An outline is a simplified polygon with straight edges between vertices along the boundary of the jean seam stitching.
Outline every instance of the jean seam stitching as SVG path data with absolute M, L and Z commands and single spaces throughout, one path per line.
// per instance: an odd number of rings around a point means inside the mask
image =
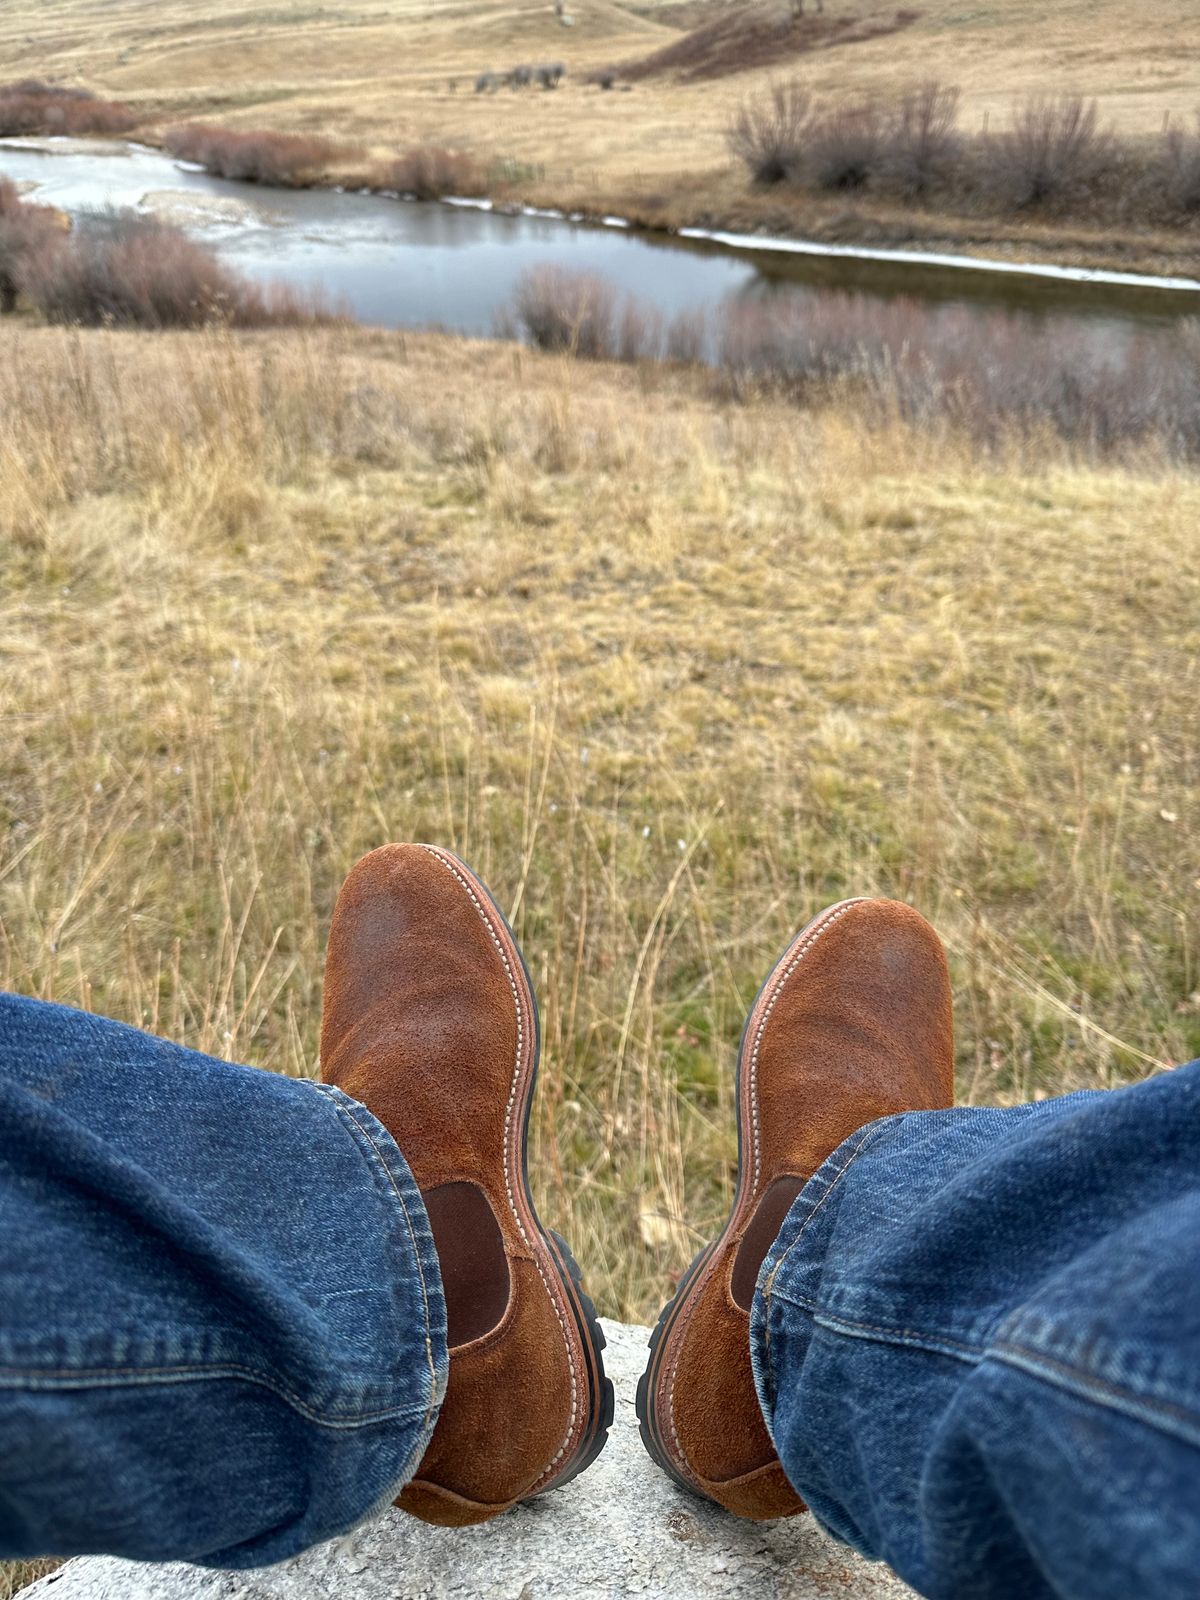
M 1099 1391 L 1095 1396 L 1097 1403 L 1105 1404 L 1104 1395 L 1128 1401 L 1137 1406 L 1160 1414 L 1165 1419 L 1177 1419 L 1195 1429 L 1200 1428 L 1200 1415 L 1188 1408 L 1141 1394 L 1074 1365 L 1009 1342 L 993 1345 L 988 1352 L 999 1362 L 1015 1366 L 1059 1387 L 1065 1387 L 1058 1379 L 1069 1378 L 1077 1380 L 1079 1387 L 1091 1391 Z
M 877 1336 L 880 1342 L 914 1344 L 930 1350 L 948 1347 L 978 1361 L 986 1357 L 988 1347 L 971 1343 L 937 1332 L 868 1323 L 841 1316 L 821 1307 L 782 1295 L 783 1299 L 807 1312 L 822 1326 L 833 1332 L 843 1330 Z
M 334 1428 L 353 1428 L 366 1423 L 398 1419 L 428 1413 L 425 1404 L 388 1408 L 338 1417 L 314 1409 L 288 1388 L 272 1381 L 252 1369 L 227 1362 L 208 1366 L 43 1369 L 0 1366 L 0 1391 L 12 1382 L 26 1385 L 40 1381 L 51 1387 L 107 1387 L 103 1380 L 130 1378 L 134 1380 L 165 1379 L 167 1383 L 187 1383 L 231 1379 L 249 1383 L 273 1393 L 304 1418 L 320 1426 Z M 131 1384 L 117 1384 L 112 1387 L 138 1387 L 137 1381 Z M 147 1382 L 147 1387 L 160 1385 Z
M 405 1196 L 383 1152 L 369 1130 L 357 1117 L 355 1103 L 334 1085 L 318 1084 L 317 1088 L 326 1094 L 336 1110 L 368 1144 L 400 1204 L 411 1241 L 419 1278 L 424 1316 L 424 1343 L 430 1379 L 430 1396 L 424 1411 L 422 1430 L 426 1430 L 441 1404 L 436 1362 L 433 1354 L 429 1297 L 421 1248 Z
M 857 1157 L 864 1152 L 892 1119 L 887 1118 L 876 1124 L 869 1124 L 855 1136 L 853 1145 L 816 1204 L 805 1219 L 797 1234 L 773 1268 L 762 1289 L 763 1307 L 763 1341 L 773 1393 L 776 1387 L 773 1360 L 770 1320 L 777 1276 L 815 1218 Z
M 782 1268 L 853 1163 L 868 1148 L 881 1129 L 875 1126 L 869 1134 L 860 1133 L 841 1165 L 828 1183 L 823 1194 L 803 1221 L 796 1235 L 772 1270 L 769 1278 L 763 1289 L 764 1297 L 768 1302 L 774 1292 L 774 1283 Z

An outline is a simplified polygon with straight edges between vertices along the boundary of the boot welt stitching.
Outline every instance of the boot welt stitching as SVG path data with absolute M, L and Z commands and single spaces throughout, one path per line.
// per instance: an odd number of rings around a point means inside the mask
M 758 1063 L 762 1039 L 768 1022 L 788 979 L 825 932 L 862 900 L 852 900 L 819 923 L 805 940 L 787 967 L 774 984 L 770 1000 L 761 1016 L 756 1032 L 750 1060 L 750 1079 L 749 1088 L 754 1164 L 753 1183 L 756 1192 L 761 1172 L 761 1146 L 757 1083 Z
M 504 1175 L 508 1202 L 521 1237 L 531 1254 L 559 1324 L 568 1358 L 570 1378 L 570 1413 L 566 1433 L 557 1452 L 530 1492 L 536 1491 L 550 1476 L 567 1449 L 575 1430 L 578 1408 L 578 1397 L 574 1352 L 567 1327 L 541 1261 L 526 1231 L 515 1202 L 509 1156 L 511 1125 L 518 1089 L 524 1046 L 524 1033 L 519 992 L 510 961 L 490 919 L 468 881 L 450 860 L 431 846 L 424 846 L 427 852 L 449 872 L 467 893 L 501 958 L 514 1002 L 517 1028 L 516 1062 L 506 1109 L 504 1129 Z
M 770 999 L 759 1021 L 750 1058 L 749 1087 L 753 1157 L 752 1194 L 757 1192 L 761 1169 L 761 1150 L 757 1082 L 757 1069 L 762 1038 L 767 1024 L 788 979 L 826 930 L 863 901 L 860 897 L 852 900 L 824 919 L 809 934 L 786 968 L 774 983 Z M 681 1335 L 715 1267 L 718 1253 L 714 1252 L 713 1261 L 693 1290 L 689 1305 L 681 1315 L 674 1339 L 675 1353 L 665 1376 L 667 1413 L 678 1462 L 686 1462 L 677 1431 L 674 1402 L 674 1385 L 682 1349 Z

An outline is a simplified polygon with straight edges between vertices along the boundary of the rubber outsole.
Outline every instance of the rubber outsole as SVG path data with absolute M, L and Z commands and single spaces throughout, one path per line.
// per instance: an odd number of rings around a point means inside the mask
M 589 1364 L 589 1416 L 578 1447 L 559 1472 L 529 1498 L 537 1498 L 564 1486 L 592 1466 L 606 1446 L 615 1415 L 615 1392 L 611 1380 L 606 1377 L 602 1353 L 607 1343 L 593 1304 L 584 1288 L 581 1270 L 563 1236 L 542 1226 L 533 1200 L 528 1171 L 528 1132 L 540 1064 L 541 1034 L 540 1015 L 531 975 L 520 944 L 490 889 L 471 868 L 452 852 L 438 846 L 436 853 L 451 859 L 483 893 L 505 930 L 522 968 L 533 1019 L 534 1037 L 532 1064 L 523 1113 L 521 1145 L 521 1174 L 527 1203 L 560 1280 Z
M 584 1289 L 581 1270 L 566 1242 L 555 1230 L 549 1230 L 549 1236 L 556 1244 L 562 1260 L 559 1267 L 577 1316 L 582 1313 L 582 1332 L 588 1341 L 599 1377 L 598 1391 L 599 1407 L 595 1437 L 573 1463 L 538 1493 L 546 1493 L 562 1487 L 587 1470 L 599 1457 L 606 1445 L 615 1414 L 615 1391 L 612 1381 L 605 1376 L 602 1354 L 607 1342 L 592 1301 Z
M 681 1306 L 695 1279 L 716 1246 L 715 1242 L 700 1251 L 684 1273 L 674 1296 L 666 1304 L 648 1341 L 649 1360 L 636 1388 L 635 1407 L 642 1443 L 652 1460 L 680 1487 L 695 1496 L 706 1498 L 698 1487 L 680 1474 L 660 1443 L 654 1414 L 656 1409 L 651 1402 L 652 1382 L 656 1385 L 660 1347 L 677 1310 Z

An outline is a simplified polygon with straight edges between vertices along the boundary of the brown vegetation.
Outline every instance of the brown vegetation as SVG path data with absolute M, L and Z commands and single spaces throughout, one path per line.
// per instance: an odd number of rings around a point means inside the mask
M 983 447 L 1048 434 L 1099 458 L 1150 445 L 1181 461 L 1200 462 L 1200 324 L 1184 324 L 1172 342 L 1148 333 L 1104 354 L 1083 328 L 1009 313 L 930 307 L 909 299 L 886 301 L 850 293 L 788 294 L 755 303 L 732 299 L 711 316 L 687 312 L 670 321 L 632 296 L 620 305 L 617 290 L 606 279 L 556 268 L 536 268 L 518 284 L 511 310 L 512 331 L 538 348 L 593 359 L 707 364 L 717 391 L 745 400 L 768 394 L 808 406 L 820 394 L 852 392 L 862 415 L 899 416 L 912 425 L 952 426 Z
M 767 184 L 781 183 L 798 170 L 805 154 L 805 136 L 811 111 L 811 95 L 798 81 L 772 84 L 766 95 L 744 103 L 735 114 L 728 133 L 729 150 L 747 166 L 756 182 Z
M 379 185 L 423 201 L 440 199 L 450 196 L 471 196 L 481 194 L 485 187 L 484 177 L 474 160 L 467 154 L 442 147 L 425 145 L 415 147 L 381 170 Z
M 214 175 L 229 179 L 289 187 L 303 187 L 313 183 L 339 152 L 333 142 L 319 137 L 263 131 L 246 131 L 193 122 L 168 129 L 164 137 L 165 148 L 177 159 L 195 162 Z
M 116 136 L 128 133 L 137 125 L 137 118 L 131 110 L 118 102 L 99 99 L 89 90 L 46 83 L 38 79 L 24 79 L 0 86 L 0 137 L 98 134 Z
M 986 166 L 984 182 L 1000 200 L 1016 208 L 1049 204 L 1081 206 L 1092 198 L 1101 179 L 1112 169 L 1117 153 L 1117 142 L 1111 131 L 1100 126 L 1097 103 L 1070 96 L 1054 97 L 1032 96 L 1012 109 L 1008 126 L 983 140 L 979 148 Z
M 616 316 L 616 294 L 611 284 L 602 277 L 551 266 L 539 266 L 525 272 L 514 293 L 512 311 L 517 327 L 532 344 L 543 351 L 564 351 L 590 359 L 612 358 L 619 349 L 627 359 L 637 359 L 648 352 L 637 348 L 637 334 L 632 324 L 618 324 Z M 640 329 L 644 338 L 648 333 L 649 321 Z
M 814 107 L 807 90 L 797 82 L 777 83 L 739 107 L 727 129 L 727 145 L 757 184 L 832 194 L 850 191 L 962 215 L 1041 215 L 1117 224 L 1185 225 L 1200 213 L 1200 120 L 1194 130 L 1168 122 L 1157 140 L 1123 138 L 1101 123 L 1096 104 L 1074 96 L 1031 96 L 1013 104 L 1003 125 L 968 133 L 960 129 L 958 87 L 932 80 L 891 100 L 831 102 Z
M 10 314 L 15 311 L 22 282 L 30 260 L 41 255 L 61 229 L 61 218 L 53 209 L 34 205 L 22 200 L 14 184 L 0 175 L 0 314 Z
M 0 311 L 12 312 L 21 294 L 46 322 L 90 327 L 193 328 L 214 324 L 238 327 L 276 326 L 321 321 L 324 315 L 317 304 L 278 287 L 259 288 L 223 266 L 212 250 L 162 222 L 130 214 L 93 218 L 67 233 L 55 212 L 20 202 L 11 185 L 0 180 Z
M 682 37 L 640 58 L 624 62 L 614 70 L 628 82 L 676 74 L 684 84 L 705 81 L 757 68 L 770 67 L 814 51 L 864 42 L 907 28 L 919 19 L 920 12 L 900 9 L 888 18 L 862 18 L 854 14 L 807 14 L 793 9 L 782 13 L 777 7 L 753 4 L 737 6 L 701 23 Z

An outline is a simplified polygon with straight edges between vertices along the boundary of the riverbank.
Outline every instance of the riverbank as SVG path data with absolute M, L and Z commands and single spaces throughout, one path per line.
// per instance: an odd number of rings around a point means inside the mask
M 827 197 L 756 190 L 736 170 L 670 174 L 660 186 L 616 185 L 597 196 L 594 186 L 550 175 L 513 179 L 505 176 L 503 163 L 489 162 L 486 151 L 474 164 L 484 195 L 447 193 L 446 198 L 487 199 L 492 208 L 517 214 L 524 210 L 589 223 L 624 225 L 663 234 L 713 238 L 723 234 L 758 238 L 764 251 L 791 242 L 867 251 L 901 251 L 936 258 L 971 258 L 983 264 L 998 263 L 1193 281 L 1200 277 L 1200 225 L 1176 230 L 1130 227 L 1126 230 L 1033 218 L 967 218 L 882 203 L 865 198 Z M 389 179 L 380 180 L 376 166 L 359 158 L 327 168 L 306 182 L 306 187 L 392 193 Z M 162 135 L 147 134 L 143 140 L 152 147 L 163 148 Z
M 405 152 L 344 150 L 304 176 L 294 187 L 381 194 L 421 200 L 481 200 L 500 213 L 526 213 L 686 237 L 759 239 L 763 252 L 792 243 L 828 247 L 832 258 L 839 252 L 900 252 L 936 263 L 956 258 L 1009 268 L 1064 269 L 1072 273 L 1109 274 L 1195 282 L 1200 276 L 1200 221 L 1176 229 L 1131 223 L 1115 226 L 1036 216 L 967 217 L 888 202 L 868 195 L 823 195 L 750 185 L 739 168 L 670 174 L 650 189 L 643 183 L 615 183 L 597 196 L 596 187 L 541 167 L 525 171 L 487 150 L 465 153 L 430 144 Z M 395 174 L 406 166 L 445 168 L 429 191 L 414 190 Z M 166 150 L 171 129 L 140 130 L 138 140 L 148 148 Z

